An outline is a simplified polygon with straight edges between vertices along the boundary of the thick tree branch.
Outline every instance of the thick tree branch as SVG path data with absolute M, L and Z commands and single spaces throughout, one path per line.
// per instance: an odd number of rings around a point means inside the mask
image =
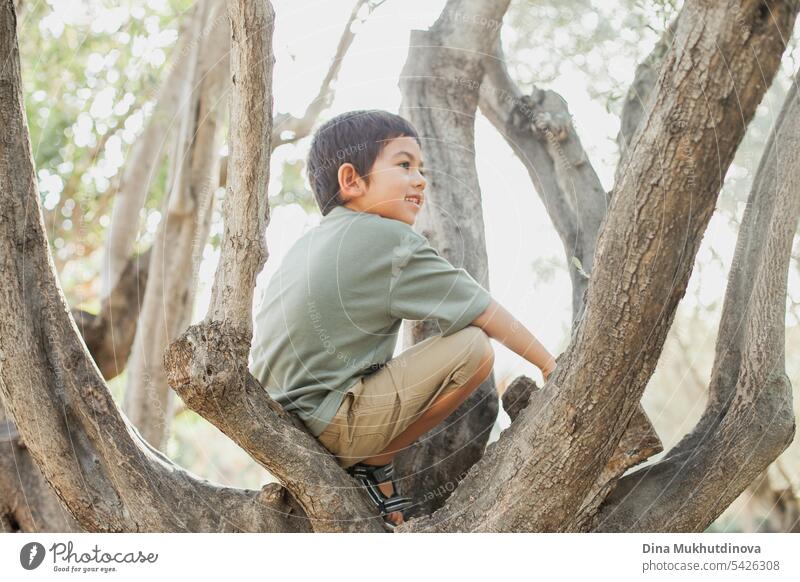
M 126 366 L 136 332 L 141 305 L 148 279 L 152 248 L 142 254 L 130 258 L 111 294 L 102 299 L 98 315 L 74 308 L 72 314 L 89 351 L 104 378 L 108 381 L 120 374 Z
M 693 431 L 679 442 L 664 459 L 624 478 L 604 507 L 598 528 L 611 531 L 703 531 L 788 445 L 794 436 L 795 424 L 790 381 L 785 371 L 785 304 L 787 275 L 792 244 L 800 214 L 800 101 L 797 88 L 800 75 L 793 83 L 761 159 L 740 227 L 721 318 L 706 410 Z
M 256 277 L 265 264 L 267 256 L 265 233 L 269 218 L 267 194 L 272 127 L 272 75 L 274 60 L 271 44 L 275 13 L 268 1 L 255 3 L 251 6 L 233 0 L 229 0 L 228 7 L 232 30 L 231 56 L 230 61 L 233 83 L 230 99 L 230 167 L 228 171 L 227 192 L 223 206 L 224 228 L 219 266 L 215 274 L 210 304 L 206 321 L 218 321 L 238 330 L 250 340 L 252 333 L 252 300 Z
M 608 198 L 583 148 L 564 99 L 555 92 L 534 87 L 530 95 L 524 95 L 510 76 L 505 65 L 500 37 L 492 54 L 485 59 L 486 74 L 481 89 L 479 105 L 482 111 L 506 140 L 526 168 L 562 241 L 572 284 L 573 329 L 581 319 L 585 305 L 584 301 L 589 279 L 587 273 L 591 274 L 598 235 L 607 210 Z M 639 404 L 626 432 L 587 498 L 595 507 L 613 486 L 615 480 L 631 467 L 662 451 L 662 445 L 643 408 Z M 520 378 L 503 397 L 512 410 L 506 409 L 512 418 L 528 404 L 532 382 Z M 576 258 L 580 266 L 573 263 Z
M 589 491 L 581 507 L 581 514 L 594 515 L 601 504 L 612 490 L 620 476 L 629 469 L 642 463 L 654 455 L 663 451 L 662 443 L 652 426 L 646 413 L 640 406 L 629 422 L 627 429 L 601 474 Z M 512 422 L 534 400 L 534 407 L 539 405 L 542 393 L 537 385 L 527 377 L 520 376 L 510 384 L 503 394 L 502 403 Z
M 633 82 L 626 95 L 621 116 L 621 124 L 617 139 L 620 155 L 620 160 L 617 166 L 617 179 L 619 179 L 620 173 L 626 162 L 634 134 L 639 127 L 646 114 L 646 106 L 656 84 L 660 70 L 666 55 L 672 44 L 677 27 L 678 18 L 674 18 L 647 58 L 637 66 Z
M 6 413 L 0 396 L 0 521 L 6 521 L 6 531 L 35 532 L 79 532 L 83 531 L 64 507 L 45 479 L 25 446 L 13 421 Z M 0 532 L 4 527 L 0 525 Z
M 361 531 L 379 532 L 383 531 L 372 509 L 351 478 L 339 467 L 334 458 L 305 428 L 301 421 L 278 405 L 249 373 L 247 367 L 249 344 L 243 336 L 236 336 L 226 324 L 212 321 L 193 326 L 170 346 L 164 361 L 171 385 L 190 408 L 212 423 L 241 447 L 255 460 L 281 481 L 304 508 L 314 532 Z

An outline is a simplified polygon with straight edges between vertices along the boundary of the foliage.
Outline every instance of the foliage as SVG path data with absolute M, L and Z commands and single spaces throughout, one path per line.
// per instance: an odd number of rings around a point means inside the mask
M 107 234 L 113 197 L 129 147 L 143 127 L 145 117 L 153 106 L 170 48 L 175 42 L 181 15 L 191 4 L 191 0 L 150 0 L 144 3 L 119 7 L 97 0 L 82 2 L 48 2 L 27 3 L 19 23 L 25 103 L 49 241 L 65 292 L 74 306 L 94 297 L 93 285 L 98 272 L 99 256 L 93 256 L 102 246 Z M 145 226 L 153 223 L 147 219 L 163 198 L 164 172 L 163 166 L 151 192 L 144 218 Z

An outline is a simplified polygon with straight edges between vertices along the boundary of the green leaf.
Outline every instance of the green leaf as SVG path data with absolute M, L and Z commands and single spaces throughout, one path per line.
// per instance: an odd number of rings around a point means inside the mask
M 589 279 L 589 275 L 584 271 L 581 261 L 575 256 L 571 256 L 571 261 L 574 267 L 587 279 Z

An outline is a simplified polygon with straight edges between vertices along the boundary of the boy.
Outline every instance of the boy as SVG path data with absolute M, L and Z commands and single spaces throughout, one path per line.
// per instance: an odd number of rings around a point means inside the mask
M 392 461 L 395 454 L 442 421 L 461 404 L 491 373 L 494 355 L 488 338 L 492 337 L 542 369 L 545 379 L 555 367 L 555 360 L 527 329 L 502 308 L 467 272 L 446 262 L 412 227 L 426 199 L 420 140 L 414 127 L 402 117 L 380 110 L 345 112 L 319 127 L 313 139 L 307 165 L 309 180 L 323 219 L 293 245 L 270 281 L 255 319 L 251 371 L 278 403 L 299 416 L 311 432 L 366 489 L 390 529 L 404 521 L 402 510 L 411 505 L 411 499 L 397 496 Z M 443 334 L 426 339 L 392 359 L 402 319 L 436 319 Z

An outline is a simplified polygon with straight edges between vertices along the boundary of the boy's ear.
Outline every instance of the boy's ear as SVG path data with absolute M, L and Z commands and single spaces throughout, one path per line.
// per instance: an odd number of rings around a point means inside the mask
M 359 175 L 353 164 L 348 162 L 340 166 L 338 170 L 338 179 L 340 191 L 343 199 L 347 201 L 358 196 L 363 195 L 365 185 L 363 180 Z

